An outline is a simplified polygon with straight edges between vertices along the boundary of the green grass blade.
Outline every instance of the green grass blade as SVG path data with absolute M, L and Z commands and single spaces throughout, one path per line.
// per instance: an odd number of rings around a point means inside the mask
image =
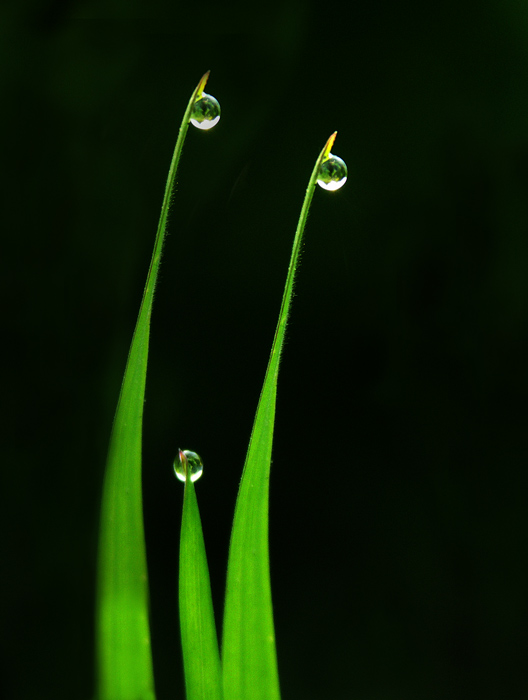
M 107 461 L 102 498 L 98 566 L 98 591 L 96 627 L 99 700 L 154 700 L 154 689 L 148 617 L 148 584 L 142 512 L 141 472 L 142 421 L 147 365 L 151 311 L 175 176 L 194 102 L 202 92 L 208 77 L 207 73 L 194 91 L 183 118 L 169 171 L 152 257 L 138 317 L 130 349 L 114 421 Z
M 180 624 L 187 700 L 222 700 L 223 695 L 220 659 L 213 609 L 209 575 L 201 522 L 194 484 L 187 475 L 184 498 L 180 543 L 179 578 L 179 596 Z
M 269 361 L 252 431 L 236 505 L 229 552 L 222 646 L 222 658 L 225 700 L 280 700 L 280 695 L 275 645 L 269 567 L 268 536 L 268 495 L 279 361 L 284 338 L 303 233 L 314 192 L 321 163 L 328 155 L 335 139 L 333 133 L 317 160 L 308 185 L 294 241 L 280 313 Z

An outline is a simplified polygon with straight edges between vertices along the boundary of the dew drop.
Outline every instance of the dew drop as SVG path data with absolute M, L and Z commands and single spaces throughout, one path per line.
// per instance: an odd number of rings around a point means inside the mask
M 331 154 L 330 153 L 328 158 L 322 162 L 318 174 L 317 182 L 324 190 L 334 191 L 342 187 L 345 183 L 347 179 L 347 167 L 344 161 L 340 158 Z
M 200 457 L 197 453 L 187 450 L 179 450 L 174 461 L 174 470 L 177 478 L 181 481 L 186 482 L 186 471 L 189 470 L 191 482 L 194 482 L 201 477 L 203 470 L 203 463 Z
M 204 130 L 210 129 L 216 125 L 220 119 L 220 114 L 221 112 L 219 102 L 212 96 L 204 92 L 199 99 L 195 101 L 192 111 L 190 121 L 196 128 Z

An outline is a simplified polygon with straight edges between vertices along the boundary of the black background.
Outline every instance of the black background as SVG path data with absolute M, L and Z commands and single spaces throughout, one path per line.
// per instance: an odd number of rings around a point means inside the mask
M 183 112 L 199 77 L 211 68 L 208 90 L 222 103 L 222 121 L 210 132 L 188 131 L 153 314 L 144 429 L 144 503 L 151 596 L 152 639 L 158 700 L 183 697 L 176 596 L 181 487 L 172 474 L 175 448 L 198 450 L 206 466 L 197 488 L 219 623 L 231 520 L 242 466 L 277 318 L 295 227 L 312 165 L 330 133 L 339 130 L 334 152 L 348 163 L 349 181 L 339 193 L 315 192 L 279 381 L 271 486 L 270 547 L 279 668 L 284 700 L 526 698 L 527 571 L 528 223 L 528 10 L 521 0 L 428 3 L 351 1 L 345 8 L 295 0 L 261 6 L 158 2 L 31 3 L 3 4 L 0 17 L 0 69 L 2 145 L 2 274 L 4 371 L 3 558 L 1 689 L 13 700 L 93 697 L 94 589 L 99 499 L 111 422 L 150 257 L 170 158 Z

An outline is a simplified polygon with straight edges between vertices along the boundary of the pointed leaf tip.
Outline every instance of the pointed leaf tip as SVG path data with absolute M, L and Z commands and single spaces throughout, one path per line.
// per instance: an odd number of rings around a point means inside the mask
M 337 131 L 335 131 L 329 138 L 324 148 L 323 155 L 323 159 L 326 159 L 329 155 L 334 144 L 337 135 Z
M 185 481 L 187 481 L 187 471 L 188 473 L 187 464 L 187 458 L 184 452 L 179 447 L 178 449 L 178 458 L 182 466 L 185 477 Z
M 196 99 L 200 98 L 202 94 L 209 77 L 210 73 L 209 69 L 202 77 L 197 87 L 196 92 Z

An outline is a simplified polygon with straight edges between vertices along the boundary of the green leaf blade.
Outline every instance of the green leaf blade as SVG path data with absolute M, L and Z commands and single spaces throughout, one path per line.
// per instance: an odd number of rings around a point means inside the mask
M 130 349 L 111 435 L 102 496 L 98 561 L 96 627 L 98 679 L 97 700 L 151 700 L 155 699 L 148 616 L 148 583 L 142 508 L 141 471 L 142 427 L 152 305 L 177 167 L 187 131 L 194 102 L 203 90 L 209 74 L 206 73 L 193 93 L 183 117 L 170 167 L 151 261 L 138 317 Z
M 277 326 L 264 382 L 256 414 L 236 505 L 229 552 L 222 644 L 222 663 L 225 700 L 281 700 L 276 653 L 269 566 L 268 524 L 269 502 L 269 484 L 279 364 L 285 333 L 303 234 L 321 163 L 328 154 L 336 137 L 333 133 L 318 157 L 307 188 L 296 232 Z
M 280 696 L 275 644 L 269 565 L 268 534 L 269 470 L 263 467 L 271 462 L 271 439 L 268 426 L 273 430 L 275 402 L 275 396 L 262 396 L 259 426 L 264 425 L 264 430 L 254 429 L 242 481 L 240 486 L 231 539 L 227 581 L 222 650 L 222 660 L 224 671 L 224 697 L 233 700 L 237 698 L 279 700 Z
M 99 700 L 154 699 L 154 688 L 148 619 L 148 585 L 142 514 L 141 471 L 141 436 L 143 405 L 132 398 L 144 394 L 148 345 L 148 332 L 140 313 L 113 427 L 102 501 L 98 575 L 98 632 Z
M 208 567 L 201 523 L 194 483 L 187 477 L 185 488 L 180 543 L 179 592 L 180 624 L 187 700 L 223 700 L 221 664 L 213 608 Z

